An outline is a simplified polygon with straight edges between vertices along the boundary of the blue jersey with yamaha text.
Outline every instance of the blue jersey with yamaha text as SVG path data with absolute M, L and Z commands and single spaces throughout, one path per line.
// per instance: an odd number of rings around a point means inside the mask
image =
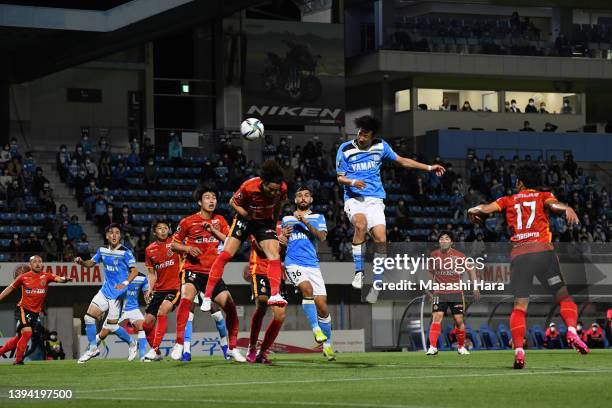
M 117 249 L 110 249 L 107 247 L 100 247 L 92 259 L 96 263 L 102 263 L 102 267 L 104 274 L 105 280 L 101 290 L 103 295 L 109 299 L 116 299 L 121 297 L 125 293 L 127 289 L 117 290 L 115 286 L 127 280 L 130 268 L 136 266 L 136 261 L 131 251 L 121 244 Z
M 143 275 L 138 275 L 128 286 L 124 303 L 123 311 L 128 311 L 136 309 L 139 309 L 139 294 L 142 290 L 143 293 L 148 290 L 148 282 L 147 278 Z
M 285 265 L 296 265 L 304 267 L 308 267 L 319 268 L 319 261 L 317 253 L 317 240 L 314 235 L 308 229 L 304 223 L 298 221 L 295 216 L 285 216 L 282 220 L 282 227 L 293 226 L 292 232 L 288 239 L 285 261 Z M 324 215 L 311 213 L 305 216 L 308 222 L 314 226 L 318 231 L 327 231 L 326 221 Z
M 344 142 L 338 149 L 336 160 L 336 171 L 338 176 L 345 176 L 349 178 L 363 181 L 366 185 L 364 189 L 360 190 L 356 187 L 348 185 L 344 185 L 344 200 L 356 197 L 368 197 L 385 198 L 386 194 L 381 180 L 380 171 L 380 167 L 385 159 L 395 161 L 398 156 L 384 140 L 380 139 L 374 139 L 369 149 L 363 150 L 359 149 L 355 140 Z

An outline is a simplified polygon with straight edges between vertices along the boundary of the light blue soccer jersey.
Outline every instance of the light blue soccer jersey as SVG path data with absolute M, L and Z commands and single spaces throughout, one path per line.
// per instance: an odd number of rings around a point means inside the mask
M 353 186 L 344 186 L 344 200 L 356 197 L 368 197 L 385 198 L 386 194 L 381 180 L 380 171 L 380 167 L 385 159 L 393 161 L 397 160 L 397 155 L 388 144 L 388 143 L 381 139 L 374 139 L 370 148 L 366 150 L 360 150 L 355 140 L 344 142 L 338 149 L 336 160 L 336 171 L 338 176 L 345 176 L 351 179 L 363 180 L 366 186 L 362 191 Z
M 128 311 L 132 310 L 139 309 L 139 294 L 142 290 L 143 293 L 147 291 L 149 286 L 147 278 L 143 275 L 138 275 L 128 286 L 124 303 L 123 311 Z
M 107 247 L 100 247 L 92 259 L 96 263 L 102 263 L 105 279 L 104 283 L 101 289 L 103 295 L 110 299 L 116 299 L 122 296 L 126 292 L 127 288 L 119 290 L 114 287 L 128 279 L 130 267 L 136 267 L 136 261 L 131 251 L 121 244 L 117 249 L 112 250 Z
M 317 240 L 315 237 L 302 222 L 298 222 L 295 216 L 283 216 L 282 223 L 282 227 L 292 226 L 293 230 L 288 240 L 285 261 L 285 265 L 296 265 L 306 267 L 319 268 L 319 261 L 317 253 Z M 311 213 L 306 215 L 306 219 L 319 231 L 327 231 L 326 221 L 324 215 Z

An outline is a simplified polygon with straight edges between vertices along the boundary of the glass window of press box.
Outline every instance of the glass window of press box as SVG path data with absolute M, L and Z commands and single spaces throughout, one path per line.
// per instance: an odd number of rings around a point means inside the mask
M 464 110 L 469 111 L 478 111 L 499 112 L 498 99 L 498 92 L 489 90 L 456 90 L 434 89 L 418 89 L 417 94 L 419 110 L 435 110 L 460 111 Z
M 505 91 L 505 100 L 509 103 L 515 100 L 517 106 L 521 112 L 526 112 L 530 99 L 534 99 L 534 106 L 538 111 L 541 107 L 545 107 L 545 111 L 551 114 L 582 114 L 582 100 L 581 95 L 573 93 L 520 92 Z

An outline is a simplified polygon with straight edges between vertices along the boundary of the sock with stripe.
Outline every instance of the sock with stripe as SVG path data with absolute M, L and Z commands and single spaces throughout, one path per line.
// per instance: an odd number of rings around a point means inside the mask
M 269 324 L 266 330 L 260 349 L 260 353 L 265 353 L 270 347 L 273 343 L 277 337 L 283 323 L 284 322 L 280 320 L 272 319 Z
M 439 336 L 441 332 L 441 323 L 439 322 L 432 322 L 430 328 L 429 336 L 430 346 L 437 348 L 438 346 L 438 342 Z
M 317 316 L 319 326 L 327 338 L 326 342 L 325 343 L 326 345 L 331 344 L 332 332 L 332 324 L 331 315 L 326 316 L 328 317 L 323 317 Z
M 144 331 L 145 330 L 142 330 L 138 331 L 138 340 L 139 355 L 140 359 L 144 358 L 145 353 L 146 355 L 147 343 L 146 335 Z
M 181 298 L 176 314 L 176 340 L 177 344 L 184 344 L 185 326 L 186 326 L 193 303 L 192 301 L 186 298 Z
M 456 330 L 457 344 L 458 348 L 461 348 L 465 346 L 465 338 L 466 334 L 465 330 L 458 329 Z
M 20 336 L 16 335 L 7 341 L 0 349 L 0 355 L 4 354 L 15 349 L 17 346 L 18 341 Z
M 512 337 L 513 345 L 515 349 L 523 348 L 525 335 L 526 331 L 526 312 L 521 309 L 515 308 L 512 312 L 510 319 L 510 329 Z
M 155 332 L 156 324 L 155 325 L 146 323 L 143 323 L 143 329 L 145 333 L 147 341 L 150 347 L 153 347 L 154 340 L 155 336 Z
M 27 345 L 29 341 L 32 336 L 32 332 L 30 331 L 22 331 L 16 346 L 16 352 L 15 361 L 18 362 L 22 362 L 23 360 L 25 351 L 27 347 Z
M 256 308 L 253 314 L 251 319 L 250 332 L 250 341 L 249 345 L 255 347 L 257 343 L 262 324 L 266 313 L 267 308 Z
M 215 287 L 219 281 L 222 277 L 224 270 L 225 265 L 227 264 L 232 257 L 229 253 L 225 251 L 221 251 L 217 256 L 214 261 L 211 267 L 208 278 L 207 284 L 204 295 L 207 298 L 211 298 Z
M 316 306 L 313 298 L 303 298 L 302 303 L 302 308 L 312 329 L 314 330 L 319 328 L 319 323 L 318 323 Z
M 159 348 L 167 329 L 168 315 L 161 315 L 157 317 L 157 321 L 155 327 L 154 339 L 153 342 L 152 347 L 157 350 Z
M 89 345 L 91 347 L 95 346 L 97 344 L 96 342 L 97 332 L 96 319 L 86 314 L 84 318 L 85 324 L 85 329 Z
M 193 324 L 194 314 L 191 312 L 189 312 L 188 318 L 187 322 L 185 326 L 184 337 L 184 352 L 189 353 L 191 353 L 191 341 L 193 329 Z
M 132 340 L 132 339 L 128 332 L 122 327 L 117 325 L 117 328 L 112 332 L 116 335 L 123 341 L 127 343 L 127 344 L 131 344 Z
M 576 334 L 576 327 L 578 315 L 577 305 L 570 299 L 564 299 L 559 302 L 560 308 L 560 314 L 564 321 L 568 329 L 568 330 L 572 331 Z
M 363 243 L 359 243 L 361 244 L 352 244 L 352 250 L 355 272 L 356 273 L 365 271 L 364 270 L 364 260 L 363 247 Z

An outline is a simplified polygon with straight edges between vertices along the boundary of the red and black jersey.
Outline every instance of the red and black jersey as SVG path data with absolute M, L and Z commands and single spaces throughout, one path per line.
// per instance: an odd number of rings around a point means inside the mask
M 460 284 L 463 272 L 458 272 L 457 266 L 465 267 L 465 255 L 460 251 L 450 247 L 446 252 L 439 249 L 433 251 L 428 262 L 428 269 L 433 274 L 434 284 L 441 284 L 443 287 L 451 284 Z M 462 290 L 459 289 L 455 290 L 434 290 L 433 293 L 438 294 L 462 293 Z M 461 262 L 457 260 L 461 258 Z
M 244 182 L 234 194 L 233 199 L 235 204 L 246 209 L 252 216 L 252 220 L 264 220 L 269 219 L 275 221 L 274 216 L 274 209 L 279 203 L 287 200 L 288 195 L 287 184 L 284 182 L 281 183 L 281 191 L 279 196 L 275 198 L 268 198 L 262 191 L 262 181 L 260 177 L 254 177 Z
M 180 280 L 181 262 L 180 255 L 171 249 L 172 239 L 171 236 L 163 242 L 156 241 L 147 246 L 145 253 L 145 267 L 155 269 L 157 277 L 152 291 L 167 291 L 178 290 L 181 284 Z
M 39 314 L 42 309 L 47 293 L 47 290 L 49 283 L 54 282 L 58 275 L 46 272 L 40 273 L 30 271 L 20 275 L 11 285 L 15 289 L 22 287 L 22 294 L 17 306 Z
M 219 240 L 210 232 L 203 227 L 204 223 L 208 223 L 225 235 L 229 233 L 229 227 L 225 219 L 221 215 L 214 214 L 208 219 L 204 218 L 200 213 L 196 213 L 181 220 L 176 232 L 173 237 L 174 241 L 190 246 L 198 247 L 203 253 L 198 257 L 194 257 L 188 254 L 184 254 L 184 260 L 183 269 L 199 273 L 208 274 L 214 260 L 218 254 Z
M 269 263 L 264 252 L 260 248 L 257 244 L 255 238 L 252 236 L 250 236 L 250 240 L 251 250 L 249 258 L 249 272 L 251 276 L 258 275 L 267 276 L 268 268 Z M 281 234 L 282 224 L 278 221 L 276 229 L 276 233 L 279 235 Z
M 510 240 L 513 244 L 512 257 L 526 253 L 547 251 L 553 249 L 551 242 L 552 236 L 549 226 L 548 212 L 545 205 L 547 201 L 557 200 L 551 192 L 543 192 L 531 189 L 528 189 L 512 195 L 499 198 L 495 202 L 499 207 L 501 211 L 505 213 L 508 226 L 511 236 Z

